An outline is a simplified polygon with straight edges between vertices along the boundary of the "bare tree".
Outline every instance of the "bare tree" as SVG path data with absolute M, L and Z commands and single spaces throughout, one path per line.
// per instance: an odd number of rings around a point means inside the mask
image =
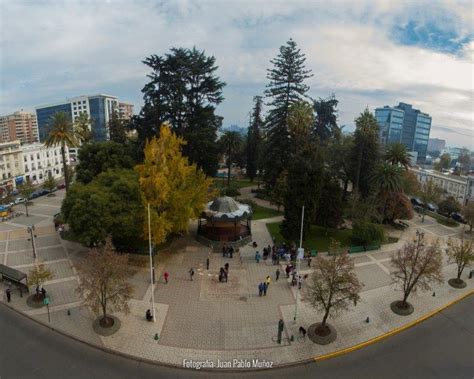
M 47 281 L 54 279 L 54 274 L 50 270 L 46 268 L 44 264 L 40 264 L 33 267 L 29 272 L 28 278 L 28 282 L 35 286 L 35 294 L 32 299 L 37 302 L 43 301 L 43 296 L 40 291 L 40 287 Z
M 461 278 L 462 272 L 466 266 L 470 266 L 473 261 L 474 263 L 474 250 L 473 248 L 474 244 L 472 239 L 466 240 L 464 238 L 464 233 L 463 231 L 461 239 L 458 243 L 451 239 L 448 240 L 448 247 L 446 251 L 448 258 L 448 263 L 455 263 L 457 267 L 457 277 L 449 280 L 448 283 L 454 287 L 461 288 L 465 287 L 466 283 Z
M 109 236 L 103 246 L 91 249 L 84 258 L 79 263 L 77 267 L 80 279 L 80 284 L 77 290 L 84 298 L 84 302 L 97 314 L 103 314 L 99 324 L 104 327 L 109 327 L 113 325 L 113 319 L 107 316 L 108 312 L 119 311 L 129 312 L 128 302 L 131 296 L 133 289 L 127 280 L 130 275 L 130 271 L 127 265 L 128 260 L 128 256 L 116 253 Z
M 413 312 L 413 308 L 407 301 L 410 294 L 415 293 L 418 289 L 423 290 L 430 290 L 432 282 L 442 282 L 442 256 L 438 241 L 431 245 L 425 245 L 424 234 L 417 231 L 417 237 L 413 242 L 409 242 L 392 257 L 391 264 L 396 270 L 392 273 L 393 281 L 401 286 L 403 291 L 403 299 L 392 304 L 392 310 L 399 309 L 401 314 L 408 314 Z
M 314 266 L 315 270 L 306 288 L 305 293 L 306 297 L 314 308 L 324 313 L 322 321 L 315 330 L 316 334 L 323 336 L 329 334 L 330 330 L 326 323 L 329 316 L 333 317 L 342 311 L 348 309 L 351 304 L 356 305 L 362 285 L 358 280 L 354 270 L 354 263 L 347 252 L 344 252 L 340 251 L 334 251 L 326 258 L 320 255 L 316 259 Z

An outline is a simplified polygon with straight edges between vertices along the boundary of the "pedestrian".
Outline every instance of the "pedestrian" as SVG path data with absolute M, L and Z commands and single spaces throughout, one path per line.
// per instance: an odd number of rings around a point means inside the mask
M 264 296 L 266 296 L 268 287 L 267 282 L 264 282 L 263 285 L 263 292 Z
M 276 281 L 278 281 L 280 275 L 280 271 L 278 267 L 275 274 L 276 276 Z
M 9 288 L 6 290 L 7 302 L 10 302 L 11 300 L 11 289 Z
M 148 321 L 152 321 L 153 317 L 152 316 L 151 311 L 149 308 L 146 312 L 146 320 Z
M 226 243 L 223 244 L 222 253 L 222 257 L 225 257 L 227 248 Z
M 189 271 L 190 276 L 190 280 L 193 281 L 193 279 L 194 273 L 195 273 L 193 268 L 192 267 Z
M 270 285 L 271 281 L 271 277 L 268 275 L 266 278 L 265 284 L 266 282 L 267 287 Z
M 165 272 L 164 274 L 164 278 L 167 285 L 168 283 L 169 273 L 167 272 Z
M 262 296 L 263 292 L 264 284 L 261 282 L 258 287 L 259 292 L 259 296 Z
M 41 291 L 43 299 L 46 298 L 46 291 L 43 286 L 41 289 Z
M 234 250 L 235 249 L 231 246 L 229 250 L 230 258 L 233 258 Z
M 302 279 L 300 275 L 298 277 L 298 289 L 301 290 L 302 286 Z
M 287 265 L 285 269 L 285 270 L 287 277 L 288 279 L 290 274 L 291 268 L 290 270 L 290 265 Z
M 260 254 L 258 250 L 255 255 L 256 264 L 257 263 L 259 263 L 260 259 Z
M 312 259 L 311 256 L 309 256 L 307 262 L 308 267 L 311 267 L 311 263 Z
M 206 269 L 209 270 L 210 261 L 209 256 L 206 260 Z
M 225 267 L 226 272 L 228 273 L 229 269 L 229 263 L 226 263 L 224 267 Z

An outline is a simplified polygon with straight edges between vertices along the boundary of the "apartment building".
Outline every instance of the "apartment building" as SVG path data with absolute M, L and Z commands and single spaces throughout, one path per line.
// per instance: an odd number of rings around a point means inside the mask
M 15 188 L 17 184 L 21 184 L 23 181 L 23 161 L 20 141 L 16 140 L 16 141 L 0 143 L 0 187 L 3 189 L 2 192 L 6 189 L 11 190 Z
M 35 143 L 39 141 L 37 122 L 36 115 L 35 113 L 26 112 L 22 110 L 9 115 L 0 116 L 0 142 L 10 142 L 18 140 L 23 144 Z
M 44 144 L 38 143 L 21 146 L 22 156 L 24 171 L 24 175 L 25 180 L 29 180 L 34 184 L 41 184 L 50 176 L 58 179 L 64 176 L 64 172 L 62 162 L 61 150 L 60 146 L 50 147 L 46 147 Z M 69 153 L 66 147 L 66 161 L 69 165 Z

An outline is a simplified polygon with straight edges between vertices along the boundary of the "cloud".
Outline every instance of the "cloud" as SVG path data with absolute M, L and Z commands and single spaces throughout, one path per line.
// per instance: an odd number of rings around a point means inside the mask
M 366 106 L 370 108 L 408 102 L 433 116 L 433 137 L 444 132 L 451 144 L 467 143 L 457 131 L 473 129 L 473 23 L 471 2 L 419 1 L 334 1 L 329 7 L 325 2 L 305 1 L 89 1 L 53 1 L 31 2 L 2 0 L 0 4 L 0 114 L 82 94 L 102 92 L 114 94 L 135 104 L 138 111 L 142 103 L 140 91 L 146 81 L 147 67 L 140 62 L 151 54 L 165 54 L 172 46 L 197 47 L 216 57 L 221 79 L 228 84 L 224 90 L 225 101 L 217 111 L 225 117 L 225 124 L 246 125 L 253 96 L 264 92 L 269 61 L 278 54 L 278 47 L 292 36 L 307 56 L 307 67 L 313 70 L 314 76 L 310 81 L 312 97 L 326 97 L 333 93 L 339 98 L 340 122 L 349 125 Z M 449 133 L 437 125 L 455 131 Z

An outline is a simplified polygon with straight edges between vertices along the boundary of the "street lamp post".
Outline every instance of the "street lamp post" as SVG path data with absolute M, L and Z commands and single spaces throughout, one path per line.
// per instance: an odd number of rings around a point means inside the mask
M 154 295 L 154 271 L 152 255 L 152 250 L 151 229 L 151 220 L 150 209 L 150 205 L 148 202 L 148 218 L 149 240 L 149 248 L 150 270 L 151 292 L 152 308 L 152 312 L 153 322 L 157 321 L 156 320 L 155 314 Z
M 300 266 L 301 268 L 301 260 L 304 256 L 304 250 L 302 247 L 303 226 L 304 220 L 304 206 L 303 204 L 302 211 L 301 221 L 300 236 L 300 243 L 298 251 L 296 258 L 297 260 L 297 267 L 298 279 L 296 291 L 296 300 L 295 307 L 294 320 L 296 324 L 298 306 L 299 300 L 299 296 L 301 277 Z

